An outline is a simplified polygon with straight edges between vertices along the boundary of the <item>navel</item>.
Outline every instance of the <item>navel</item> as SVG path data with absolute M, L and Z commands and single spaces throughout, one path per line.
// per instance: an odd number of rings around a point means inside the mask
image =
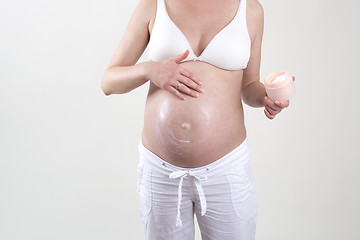
M 185 130 L 190 130 L 191 126 L 190 123 L 185 122 L 181 124 L 181 128 Z

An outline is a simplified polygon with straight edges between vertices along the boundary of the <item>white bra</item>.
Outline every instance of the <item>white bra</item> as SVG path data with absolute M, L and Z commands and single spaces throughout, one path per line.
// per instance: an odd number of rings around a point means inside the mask
M 241 0 L 236 13 L 232 20 L 214 36 L 199 56 L 195 55 L 187 38 L 177 26 L 170 18 L 166 9 L 165 0 L 157 0 L 157 9 L 156 16 L 149 43 L 149 53 L 148 58 L 153 61 L 159 61 L 181 54 L 187 49 L 189 50 L 189 55 L 181 62 L 190 61 L 202 61 L 227 70 L 240 70 L 246 68 L 250 57 L 251 41 L 248 32 L 246 21 L 246 0 Z

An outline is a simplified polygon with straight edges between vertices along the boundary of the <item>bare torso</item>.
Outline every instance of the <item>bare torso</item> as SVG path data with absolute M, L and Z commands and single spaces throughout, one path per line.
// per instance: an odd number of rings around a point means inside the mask
M 142 139 L 144 146 L 163 159 L 171 164 L 183 167 L 199 167 L 211 163 L 225 155 L 243 142 L 246 137 L 243 108 L 241 98 L 241 90 L 243 75 L 243 70 L 231 71 L 219 68 L 208 63 L 199 61 L 190 61 L 179 63 L 185 68 L 189 70 L 203 82 L 202 87 L 204 91 L 196 99 L 188 95 L 184 101 L 179 99 L 167 91 L 156 86 L 151 81 L 145 107 L 144 124 Z M 196 1 L 186 0 L 182 1 L 166 0 L 166 6 L 170 17 L 182 31 L 189 41 L 195 54 L 199 55 L 217 32 L 230 22 L 236 12 L 239 0 L 217 1 Z M 149 31 L 151 33 L 156 13 L 150 22 Z M 247 23 L 250 39 L 252 39 L 251 29 Z

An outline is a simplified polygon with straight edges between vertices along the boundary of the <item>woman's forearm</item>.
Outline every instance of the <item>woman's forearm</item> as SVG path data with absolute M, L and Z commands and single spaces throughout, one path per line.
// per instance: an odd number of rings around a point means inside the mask
M 254 82 L 247 86 L 246 87 L 246 88 L 242 90 L 242 98 L 244 103 L 252 107 L 257 108 L 264 107 L 264 98 L 266 95 L 264 84 L 258 81 L 256 82 Z
M 101 87 L 105 95 L 116 94 L 121 94 L 126 93 L 142 85 L 148 81 L 149 72 L 152 66 L 153 62 L 144 62 L 140 63 L 130 66 L 115 66 L 110 68 L 105 71 L 101 80 Z

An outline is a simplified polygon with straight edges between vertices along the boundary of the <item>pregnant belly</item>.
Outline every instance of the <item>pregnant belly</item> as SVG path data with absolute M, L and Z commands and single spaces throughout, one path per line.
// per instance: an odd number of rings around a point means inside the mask
M 187 96 L 186 100 L 181 100 L 170 93 L 151 84 L 150 89 L 145 108 L 143 139 L 144 146 L 166 161 L 177 166 L 188 167 L 198 167 L 212 162 L 228 153 L 242 142 L 246 135 L 243 118 L 243 112 L 239 87 L 239 82 L 230 82 L 230 84 L 219 84 L 219 81 L 206 81 L 202 77 L 204 93 L 199 94 L 199 97 L 195 98 Z
M 163 145 L 174 151 L 181 153 L 185 150 L 190 150 L 194 147 L 200 147 L 210 142 L 215 142 L 211 139 L 216 139 L 226 131 L 223 120 L 232 116 L 226 116 L 221 106 L 217 106 L 216 103 L 207 102 L 203 99 L 199 98 L 193 100 L 183 101 L 175 99 L 164 92 L 159 97 L 158 111 L 153 118 L 154 127 L 158 127 L 154 133 Z

